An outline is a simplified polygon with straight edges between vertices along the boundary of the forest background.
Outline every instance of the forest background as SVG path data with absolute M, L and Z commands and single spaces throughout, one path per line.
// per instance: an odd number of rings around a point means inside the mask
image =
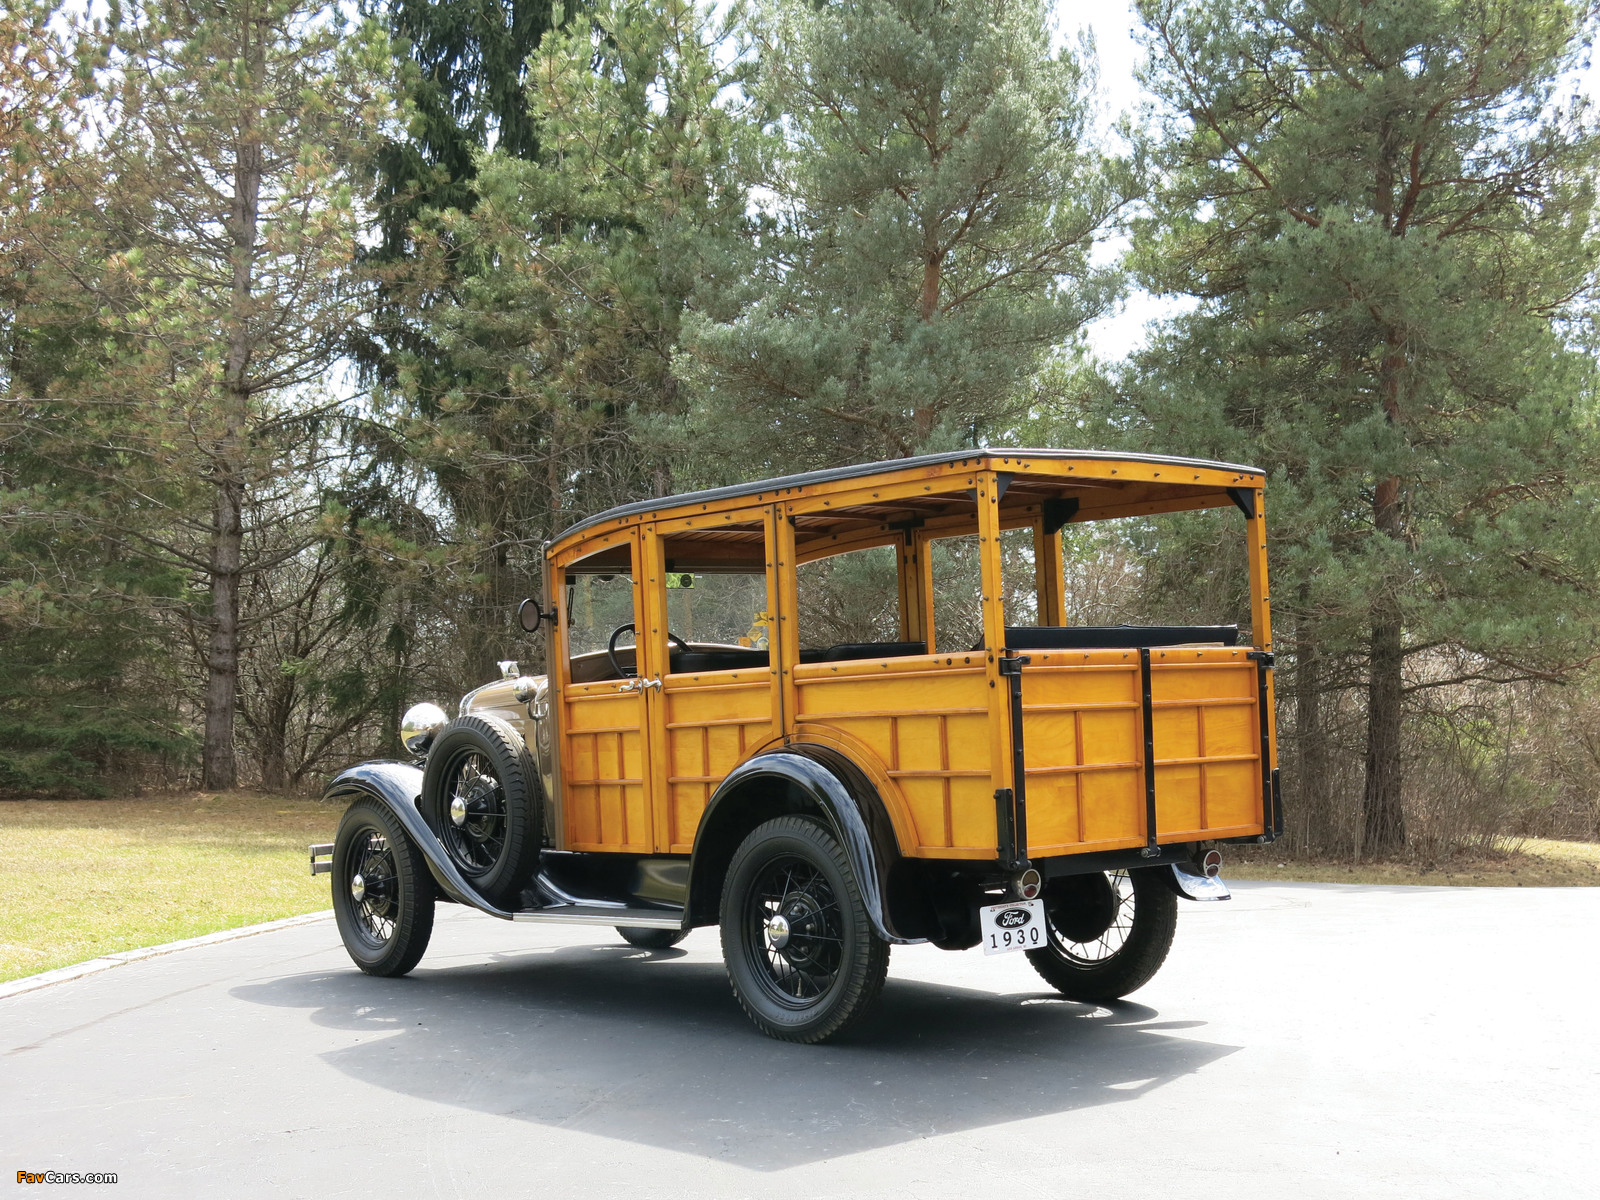
M 1521 834 L 1600 839 L 1600 524 L 1597 520 L 1595 126 L 1583 89 L 1597 6 L 1551 0 L 1139 0 L 1137 102 L 1109 110 L 1091 42 L 1063 38 L 1044 0 L 572 0 L 363 0 L 138 0 L 107 6 L 12 0 L 0 25 L 0 795 L 99 795 L 188 786 L 308 792 L 349 760 L 397 750 L 398 716 L 411 701 L 460 695 L 513 657 L 538 670 L 540 648 L 510 623 L 515 602 L 538 587 L 539 545 L 582 516 L 623 501 L 816 467 L 990 444 L 1117 448 L 1245 461 L 1266 468 L 1289 846 L 1320 856 L 1436 859 Z M 1066 528 L 1072 621 L 1247 621 L 1237 528 L 1207 517 Z M 819 606 L 872 632 L 854 567 L 817 580 Z M 1155 315 L 1145 337 L 1110 352 L 1087 336 L 1133 296 Z

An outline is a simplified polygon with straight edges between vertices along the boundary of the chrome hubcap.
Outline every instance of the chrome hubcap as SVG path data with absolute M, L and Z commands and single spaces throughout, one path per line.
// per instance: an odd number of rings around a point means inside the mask
M 454 825 L 460 827 L 465 825 L 468 814 L 467 802 L 462 796 L 458 795 L 452 799 L 450 806 L 450 816 Z
M 787 946 L 790 939 L 790 927 L 788 919 L 783 914 L 773 914 L 766 923 L 766 931 L 771 944 L 774 949 L 782 949 Z
M 358 902 L 364 899 L 366 892 L 366 886 L 364 878 L 361 874 L 357 873 L 352 877 L 350 889 L 353 899 Z

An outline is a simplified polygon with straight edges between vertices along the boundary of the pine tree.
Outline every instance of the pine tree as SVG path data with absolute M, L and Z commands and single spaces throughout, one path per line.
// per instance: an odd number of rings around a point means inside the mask
M 376 246 L 365 255 L 365 265 L 378 291 L 379 304 L 368 328 L 353 340 L 352 351 L 371 381 L 393 386 L 402 355 L 408 364 L 408 385 L 424 407 L 449 388 L 460 367 L 429 338 L 425 312 L 448 293 L 459 273 L 472 265 L 437 245 L 418 259 L 413 226 L 426 212 L 471 211 L 476 203 L 477 156 L 492 145 L 499 153 L 529 160 L 537 157 L 538 139 L 527 101 L 527 62 L 552 22 L 551 0 L 377 0 L 365 7 L 388 28 L 399 67 L 407 117 L 405 128 L 381 131 L 373 157 Z
M 737 49 L 708 7 L 681 0 L 649 6 L 601 0 L 547 34 L 529 64 L 528 111 L 541 140 L 538 162 L 498 149 L 478 156 L 472 207 L 430 210 L 412 227 L 418 263 L 453 263 L 453 282 L 423 318 L 430 352 L 399 356 L 397 418 L 409 455 L 427 464 L 450 503 L 457 539 L 476 545 L 474 612 L 464 626 L 463 668 L 479 677 L 506 653 L 509 610 L 531 585 L 540 543 L 582 513 L 679 486 L 677 419 L 684 406 L 670 365 L 685 301 L 708 256 L 723 253 L 746 225 L 745 193 L 732 167 L 736 142 L 747 133 L 736 86 L 744 67 Z M 449 379 L 435 370 L 445 360 L 453 366 Z
M 100 525 L 129 553 L 191 576 L 198 609 L 190 612 L 205 664 L 203 778 L 206 787 L 232 787 L 237 775 L 234 741 L 241 645 L 240 595 L 246 579 L 291 557 L 320 535 L 297 519 L 322 504 L 307 483 L 325 446 L 317 426 L 335 407 L 322 385 L 361 308 L 350 270 L 359 226 L 354 162 L 368 134 L 388 121 L 388 48 L 373 27 L 346 28 L 334 6 L 314 0 L 208 0 L 202 3 L 128 5 L 117 11 L 95 97 L 98 120 L 31 204 L 54 219 L 25 227 L 32 254 L 53 264 L 106 333 L 100 343 L 75 346 L 70 371 L 32 381 L 36 451 L 82 482 L 122 496 L 119 522 Z
M 48 3 L 19 0 L 0 11 L 0 276 L 0 791 L 95 793 L 108 772 L 125 772 L 163 755 L 181 759 L 190 746 L 177 717 L 174 673 L 151 602 L 181 593 L 183 578 L 124 552 L 103 529 L 132 517 L 127 498 L 92 477 L 115 462 L 115 455 L 89 442 L 76 446 L 72 472 L 44 448 L 55 448 L 48 430 L 72 415 L 62 407 L 21 401 L 55 381 L 85 377 L 80 349 L 110 336 L 95 307 L 46 249 L 80 223 L 73 205 L 40 203 L 65 191 L 63 167 L 82 151 L 94 68 L 102 62 L 104 36 L 92 27 L 75 38 Z
M 1126 171 L 1100 157 L 1085 140 L 1092 75 L 1087 53 L 1051 52 L 1044 0 L 852 0 L 830 5 L 777 0 L 758 9 L 748 24 L 761 56 L 755 95 L 765 104 L 781 141 L 757 175 L 772 220 L 750 262 L 732 261 L 699 290 L 685 331 L 682 373 L 701 395 L 705 425 L 744 433 L 735 473 L 909 454 L 972 442 L 999 431 L 1024 408 L 1022 381 L 1111 299 L 1113 279 L 1090 265 L 1090 249 L 1126 198 Z
M 376 154 L 378 225 L 381 236 L 380 261 L 404 259 L 412 250 L 412 223 L 427 209 L 471 210 L 477 200 L 473 186 L 477 155 L 492 146 L 500 153 L 527 160 L 537 158 L 538 138 L 527 97 L 527 62 L 552 24 L 551 0 L 395 0 L 365 6 L 383 21 L 408 68 L 403 75 L 409 118 L 408 128 L 383 139 Z
M 1465 679 L 1561 678 L 1591 657 L 1600 613 L 1592 597 L 1600 555 L 1593 516 L 1600 449 L 1594 426 L 1594 364 L 1579 340 L 1590 318 L 1596 263 L 1594 174 L 1600 145 L 1586 107 L 1560 90 L 1589 45 L 1594 7 L 1560 0 L 1143 0 L 1151 58 L 1147 76 L 1167 119 L 1156 151 L 1162 179 L 1151 214 L 1135 228 L 1135 267 L 1152 291 L 1197 298 L 1198 308 L 1166 326 L 1123 383 L 1143 413 L 1146 445 L 1257 463 L 1273 472 L 1274 605 L 1298 669 L 1298 737 L 1314 738 L 1320 685 L 1353 659 L 1365 668 L 1366 757 L 1362 823 L 1366 851 L 1388 854 L 1405 846 L 1402 720 L 1407 690 Z
M 449 685 L 473 686 L 505 656 L 508 608 L 526 593 L 526 483 L 504 469 L 469 470 L 460 438 L 481 439 L 488 458 L 504 460 L 504 446 L 525 438 L 505 400 L 512 386 L 485 357 L 450 341 L 435 317 L 480 285 L 475 277 L 487 262 L 456 241 L 450 223 L 473 212 L 479 201 L 478 159 L 492 147 L 501 156 L 529 162 L 538 158 L 540 136 L 529 103 L 529 62 L 547 32 L 564 17 L 550 0 L 375 0 L 366 7 L 386 24 L 401 65 L 407 124 L 380 139 L 376 154 L 376 246 L 363 255 L 364 270 L 377 301 L 367 325 L 352 340 L 352 355 L 382 400 L 395 435 L 372 438 L 365 447 L 396 471 L 420 463 L 435 479 L 453 517 L 450 535 L 472 560 L 470 568 L 414 601 L 442 606 L 459 635 L 460 676 Z

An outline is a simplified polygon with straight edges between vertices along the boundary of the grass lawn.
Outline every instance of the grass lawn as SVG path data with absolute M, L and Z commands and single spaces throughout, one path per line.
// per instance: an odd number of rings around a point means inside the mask
M 286 799 L 249 793 L 201 793 L 128 800 L 0 802 L 0 982 L 112 953 L 329 908 L 329 878 L 308 874 L 307 844 L 332 841 L 342 807 L 304 799 Z
M 116 801 L 0 801 L 0 982 L 102 955 L 329 908 L 329 879 L 309 876 L 306 851 L 308 843 L 332 841 L 342 807 L 312 800 L 280 798 L 240 792 L 217 796 L 205 793 Z M 1435 885 L 1522 886 L 1600 885 L 1600 844 L 1527 839 L 1505 854 L 1434 865 L 1322 863 L 1286 860 L 1270 847 L 1225 849 L 1224 879 Z
M 1285 859 L 1271 848 L 1224 848 L 1223 879 L 1447 886 L 1600 886 L 1600 843 L 1563 841 L 1529 838 L 1509 842 L 1506 852 L 1491 856 L 1459 856 L 1443 862 L 1428 864 L 1376 862 L 1355 864 Z

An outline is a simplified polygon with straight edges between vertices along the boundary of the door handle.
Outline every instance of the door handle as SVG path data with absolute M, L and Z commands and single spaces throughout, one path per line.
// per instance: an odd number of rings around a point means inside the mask
M 663 689 L 663 682 L 661 678 L 657 677 L 652 679 L 641 679 L 639 683 L 639 689 L 641 692 L 648 688 Z

